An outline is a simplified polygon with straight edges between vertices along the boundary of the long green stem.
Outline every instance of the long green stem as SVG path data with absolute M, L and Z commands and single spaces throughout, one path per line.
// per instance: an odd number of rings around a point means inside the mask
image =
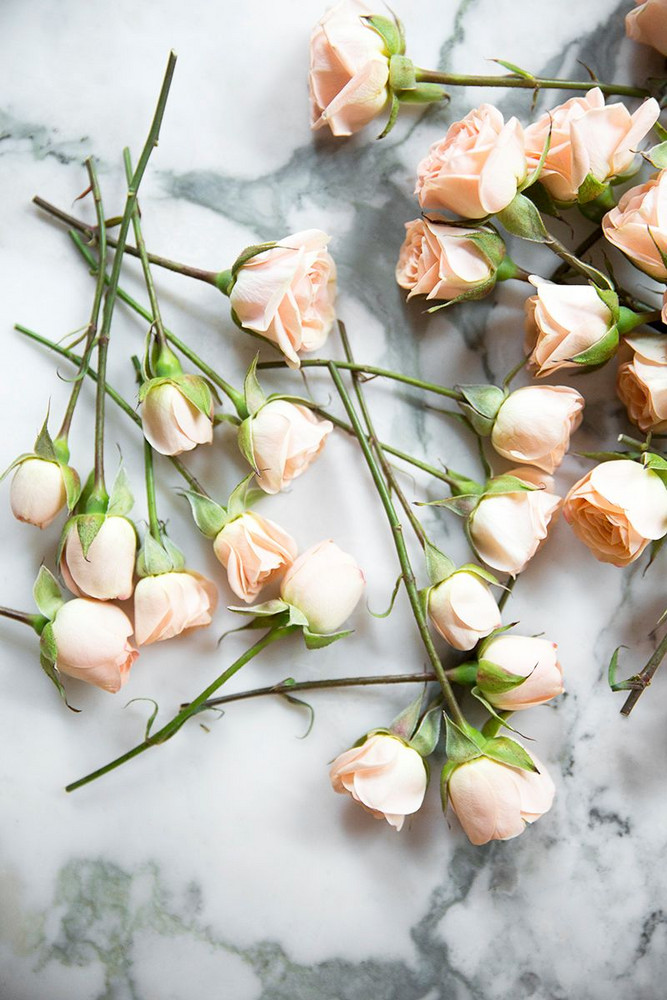
M 157 508 L 155 482 L 153 458 L 153 450 L 147 439 L 144 439 L 144 455 L 145 479 L 150 532 L 156 542 L 161 543 L 161 533 L 159 520 L 157 514 Z
M 296 631 L 297 627 L 288 625 L 272 629 L 250 647 L 191 702 L 174 716 L 166 725 L 126 753 L 100 768 L 66 786 L 66 791 L 71 792 L 101 777 L 149 749 L 167 741 L 183 726 L 188 719 L 202 710 L 206 701 L 245 665 L 269 645 L 279 639 Z
M 349 418 L 384 508 L 391 528 L 404 582 L 418 629 L 428 656 L 441 686 L 446 704 L 453 719 L 458 724 L 465 727 L 466 721 L 457 702 L 452 689 L 432 640 L 418 594 L 416 583 L 405 544 L 402 527 L 389 493 L 388 488 L 365 434 L 335 362 L 331 361 L 329 365 L 329 371 Z
M 605 94 L 642 98 L 650 96 L 650 92 L 644 88 L 593 81 L 576 81 L 514 75 L 508 76 L 455 74 L 428 70 L 416 67 L 416 82 L 441 84 L 445 86 L 484 87 L 497 87 L 535 90 L 546 89 L 589 91 L 594 85 Z
M 659 666 L 667 654 L 667 634 L 666 634 L 641 672 L 633 679 L 636 683 L 636 687 L 634 687 L 621 709 L 621 714 L 626 717 L 629 716 L 644 690 L 649 686 Z
M 464 400 L 462 394 L 454 389 L 429 382 L 388 369 L 363 363 L 359 363 L 336 361 L 338 368 L 371 376 L 388 378 L 429 392 L 459 401 Z M 302 368 L 315 367 L 328 368 L 330 362 L 326 359 L 302 359 L 300 363 Z M 262 362 L 257 365 L 258 369 L 287 369 L 287 363 L 280 361 Z

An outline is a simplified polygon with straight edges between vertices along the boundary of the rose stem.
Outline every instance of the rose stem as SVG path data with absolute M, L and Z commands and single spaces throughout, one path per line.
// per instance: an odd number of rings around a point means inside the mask
M 157 543 L 161 544 L 162 540 L 159 520 L 157 514 L 157 508 L 154 469 L 153 456 L 153 450 L 149 442 L 144 437 L 144 456 L 145 480 L 150 533 Z
M 129 751 L 109 763 L 68 785 L 65 790 L 71 792 L 91 782 L 113 770 L 152 747 L 167 741 L 182 727 L 187 720 L 201 710 L 208 698 L 213 694 L 246 664 L 271 643 L 298 630 L 298 626 L 287 625 L 273 628 L 250 647 L 191 702 L 174 716 L 167 724 Z
M 452 74 L 415 67 L 417 82 L 432 83 L 455 86 L 504 87 L 536 90 L 549 89 L 587 91 L 593 86 L 597 87 L 605 94 L 632 97 L 650 97 L 650 92 L 643 88 L 612 83 L 608 84 L 595 81 L 576 81 L 513 75 L 508 76 Z
M 643 669 L 633 680 L 636 685 L 621 708 L 620 713 L 624 716 L 629 716 L 644 690 L 649 686 L 659 666 L 667 653 L 667 633 L 656 649 Z
M 583 239 L 573 252 L 574 257 L 579 258 L 596 244 L 603 235 L 603 231 L 601 226 L 597 226 L 588 236 Z M 563 261 L 558 267 L 550 279 L 553 282 L 558 282 L 573 268 L 569 262 Z
M 371 376 L 385 377 L 436 394 L 460 401 L 464 398 L 457 390 L 421 380 L 392 370 L 362 363 L 345 362 L 337 361 L 336 364 L 339 369 L 348 370 Z M 315 367 L 327 368 L 329 364 L 329 359 L 301 359 L 300 364 L 302 368 Z M 288 368 L 284 361 L 259 362 L 257 369 L 277 369 Z
M 391 527 L 403 578 L 417 626 L 429 658 L 441 686 L 446 704 L 453 719 L 458 725 L 465 728 L 466 722 L 454 694 L 432 640 L 418 594 L 415 578 L 406 548 L 402 527 L 389 493 L 387 485 L 364 433 L 358 417 L 335 362 L 331 361 L 329 365 L 329 371 L 349 418 L 384 508 Z
M 41 344 L 75 364 L 81 364 L 82 359 L 72 351 L 57 344 L 24 326 L 16 324 L 15 329 L 22 334 Z M 129 403 L 107 382 L 104 387 L 107 394 L 137 426 L 142 427 L 141 419 Z M 167 456 L 172 464 L 194 490 L 206 496 L 208 495 L 203 486 L 187 468 L 177 456 Z M 98 374 L 94 369 L 88 368 L 86 373 L 93 381 L 98 382 Z
M 39 633 L 41 633 L 43 626 L 48 620 L 42 615 L 29 613 L 20 611 L 2 606 L 0 606 L 0 616 L 8 618 L 20 622 L 29 626 Z

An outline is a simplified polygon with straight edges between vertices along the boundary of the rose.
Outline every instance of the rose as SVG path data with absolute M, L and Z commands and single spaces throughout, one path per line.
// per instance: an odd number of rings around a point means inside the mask
M 591 285 L 557 285 L 532 275 L 530 281 L 537 287 L 537 294 L 528 298 L 525 303 L 526 317 L 526 331 L 525 350 L 530 353 L 529 366 L 537 377 L 543 377 L 564 368 L 577 368 L 580 363 L 573 359 L 602 341 L 614 324 L 614 318 L 611 311 Z
M 474 845 L 481 845 L 493 840 L 508 840 L 521 834 L 528 823 L 533 823 L 551 808 L 555 791 L 553 781 L 538 759 L 531 755 L 538 772 L 526 771 L 482 756 L 461 764 L 455 768 L 448 782 L 449 801 L 467 836 Z
M 667 269 L 663 257 L 667 252 L 667 171 L 663 170 L 644 184 L 631 188 L 623 194 L 617 206 L 605 215 L 602 222 L 603 232 L 606 239 L 624 253 L 637 268 L 659 281 L 667 283 Z
M 214 584 L 202 575 L 189 571 L 177 571 L 141 578 L 134 591 L 134 631 L 138 645 L 144 645 L 174 637 L 193 629 L 210 625 L 217 602 L 217 590 Z
M 634 40 L 651 46 L 663 55 L 667 56 L 667 0 L 634 0 L 638 5 L 626 15 L 625 22 L 627 36 Z
M 311 122 L 313 130 L 328 126 L 335 136 L 346 136 L 358 131 L 380 114 L 388 99 L 389 59 L 383 38 L 361 18 L 374 14 L 373 9 L 358 0 L 341 0 L 322 17 L 313 30 L 310 42 L 310 68 Z
M 299 556 L 284 576 L 280 590 L 281 599 L 300 610 L 308 621 L 308 627 L 311 632 L 321 634 L 333 633 L 341 626 L 355 608 L 363 592 L 365 581 L 364 575 L 352 556 L 344 552 L 331 540 L 325 540 L 313 546 Z
M 469 532 L 476 550 L 482 560 L 492 567 L 515 576 L 522 571 L 547 537 L 550 526 L 561 504 L 561 498 L 553 493 L 553 481 L 547 476 L 535 469 L 525 467 L 511 470 L 507 475 L 515 476 L 527 484 L 543 487 L 539 489 L 494 494 L 483 497 L 469 518 Z
M 417 812 L 423 801 L 427 784 L 427 771 L 422 757 L 402 740 L 389 734 L 377 734 L 369 736 L 360 746 L 345 751 L 334 760 L 329 773 L 332 786 L 335 792 L 349 795 L 376 818 L 385 820 L 398 831 L 402 828 L 405 816 Z
M 265 585 L 278 576 L 296 559 L 298 549 L 295 540 L 277 524 L 251 511 L 246 511 L 238 517 L 228 522 L 215 537 L 213 548 L 216 556 L 226 569 L 230 588 L 240 599 L 250 604 Z
M 660 111 L 658 103 L 652 98 L 646 101 L 632 115 L 622 103 L 607 105 L 600 89 L 595 87 L 582 97 L 573 98 L 547 112 L 525 129 L 525 147 L 530 169 L 537 168 L 550 133 L 551 142 L 538 179 L 558 202 L 571 202 L 582 196 L 585 202 L 599 193 L 599 186 L 626 172 L 632 165 L 638 145 L 658 119 Z M 588 177 L 595 181 L 590 192 L 579 191 Z
M 617 394 L 626 407 L 629 418 L 645 432 L 650 431 L 661 433 L 667 432 L 667 339 L 662 335 L 645 334 L 626 339 L 626 343 L 633 349 L 634 353 L 631 361 L 622 364 L 619 368 L 617 376 Z
M 493 286 L 497 268 L 482 250 L 479 241 L 466 238 L 480 231 L 417 219 L 405 224 L 406 237 L 401 248 L 396 269 L 396 281 L 402 288 L 409 289 L 408 300 L 417 295 L 425 295 L 427 299 L 451 300 L 463 295 L 470 297 L 475 294 L 482 295 Z M 500 239 L 489 232 L 485 237 L 493 241 L 499 264 L 504 252 L 504 245 Z
M 295 404 L 282 399 L 276 399 L 268 402 L 246 421 L 239 432 L 248 439 L 258 473 L 256 482 L 266 493 L 275 494 L 304 472 L 320 453 L 325 445 L 326 439 L 333 429 L 333 424 L 327 420 L 319 420 L 307 406 Z
M 32 524 L 40 528 L 44 528 L 51 524 L 66 504 L 67 499 L 65 486 L 61 470 L 58 464 L 38 457 L 31 457 L 20 463 L 13 475 L 10 492 L 10 503 L 14 517 L 21 521 Z
M 584 398 L 573 389 L 563 386 L 525 386 L 511 393 L 502 404 L 496 416 L 491 435 L 492 445 L 498 453 L 509 460 L 530 464 L 550 473 L 560 464 L 569 446 L 570 435 L 581 423 Z
M 438 584 L 429 589 L 428 600 L 428 613 L 439 634 L 454 648 L 460 650 L 471 650 L 481 638 L 486 636 L 501 624 L 501 615 L 496 602 L 487 584 L 474 572 L 462 570 L 456 572 Z
M 598 560 L 622 567 L 636 560 L 651 541 L 662 537 L 667 531 L 667 489 L 658 475 L 654 471 L 630 460 L 620 459 L 604 462 L 597 466 L 575 484 L 565 498 L 563 514 L 575 533 L 587 546 Z
M 114 605 L 86 599 L 77 598 L 66 603 L 59 609 L 52 624 L 53 634 L 57 648 L 56 665 L 60 672 L 95 685 L 113 693 L 117 692 L 127 680 L 130 668 L 140 653 L 126 641 L 133 631 L 131 622 L 121 609 Z
M 190 401 L 176 385 L 169 381 L 156 380 L 156 384 L 149 387 L 141 405 L 141 414 L 144 436 L 155 450 L 164 455 L 177 455 L 193 449 L 199 444 L 211 444 L 213 437 L 213 407 L 212 400 L 208 414 L 203 412 Z
M 464 119 L 451 125 L 443 139 L 431 146 L 429 153 L 419 165 L 415 192 L 424 211 L 446 210 L 466 218 L 475 219 L 500 212 L 513 200 L 527 173 L 524 145 L 523 128 L 514 116 L 505 124 L 502 114 L 493 106 L 484 104 L 469 113 Z
M 333 325 L 336 288 L 336 267 L 326 248 L 329 237 L 321 230 L 307 230 L 286 237 L 275 246 L 250 258 L 238 269 L 230 294 L 231 305 L 241 325 L 275 344 L 284 355 L 290 367 L 298 368 L 300 364 L 298 352 L 315 350 L 324 344 Z
M 512 635 L 498 635 L 484 648 L 477 675 L 477 686 L 489 703 L 499 710 L 512 712 L 536 706 L 545 703 L 563 692 L 562 669 L 557 657 L 557 645 L 545 639 Z M 488 664 L 493 664 L 511 677 L 526 677 L 522 683 L 506 691 L 499 691 L 494 682 L 496 672 Z
M 131 522 L 124 517 L 111 515 L 104 518 L 98 531 L 85 554 L 78 529 L 78 519 L 74 518 L 64 526 L 65 540 L 60 560 L 60 570 L 67 587 L 76 596 L 86 596 L 100 600 L 127 599 L 132 595 L 136 542 L 136 532 Z

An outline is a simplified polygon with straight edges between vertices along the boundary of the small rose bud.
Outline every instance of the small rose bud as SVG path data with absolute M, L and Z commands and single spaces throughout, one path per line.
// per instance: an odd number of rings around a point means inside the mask
M 94 598 L 98 600 L 124 600 L 132 596 L 136 543 L 136 534 L 133 524 L 123 516 L 109 516 L 104 519 L 85 556 L 76 525 L 65 526 L 66 539 L 60 560 L 60 571 L 67 587 L 74 595 Z
M 591 285 L 559 285 L 531 275 L 531 282 L 536 286 L 537 294 L 526 299 L 525 350 L 530 354 L 529 367 L 537 377 L 544 377 L 562 369 L 581 367 L 581 363 L 573 360 L 576 356 L 588 351 L 603 340 L 614 325 L 614 318 L 611 311 Z M 609 358 L 615 353 L 616 344 L 609 344 Z
M 667 57 L 667 0 L 634 0 L 639 5 L 626 14 L 625 22 L 626 33 L 629 38 L 652 47 L 663 55 Z
M 267 494 L 274 494 L 285 488 L 293 479 L 301 475 L 320 454 L 333 427 L 331 421 L 319 419 L 305 406 L 279 399 L 267 402 L 254 416 L 249 418 L 253 453 L 258 471 L 257 483 Z
M 281 598 L 301 611 L 307 618 L 311 632 L 321 634 L 333 633 L 342 625 L 357 605 L 365 585 L 364 575 L 353 557 L 345 553 L 330 539 L 319 543 L 302 553 L 286 573 L 280 588 Z
M 127 641 L 133 630 L 131 622 L 121 609 L 114 605 L 86 599 L 75 599 L 66 603 L 59 609 L 53 622 L 53 632 L 57 649 L 56 666 L 60 672 L 97 686 L 113 693 L 117 692 L 127 680 L 130 668 L 139 654 Z
M 499 635 L 490 642 L 483 652 L 483 662 L 478 670 L 477 685 L 489 703 L 500 711 L 515 711 L 525 709 L 545 703 L 563 692 L 562 669 L 557 657 L 557 645 L 545 639 L 512 635 Z M 488 684 L 484 666 L 487 662 L 501 668 L 510 675 L 528 678 L 517 686 L 501 693 L 495 690 L 493 684 Z
M 246 603 L 251 603 L 265 585 L 283 573 L 293 562 L 297 555 L 298 548 L 294 539 L 275 523 L 251 511 L 246 511 L 238 517 L 228 522 L 216 536 L 213 547 L 217 558 L 227 570 L 229 586 L 236 595 Z
M 501 616 L 498 606 L 488 585 L 478 576 L 472 572 L 463 570 L 456 572 L 430 589 L 428 600 L 428 613 L 439 634 L 454 648 L 460 650 L 471 650 L 480 639 L 488 635 L 501 624 Z
M 138 583 L 134 592 L 134 629 L 136 641 L 139 646 L 172 638 L 191 630 L 210 625 L 217 602 L 217 590 L 214 584 L 202 575 L 189 571 L 175 571 L 153 576 L 144 577 Z
M 629 419 L 635 423 L 643 432 L 665 433 L 667 429 L 667 339 L 662 335 L 643 334 L 630 338 L 626 338 L 626 342 L 633 351 L 632 360 L 623 364 L 619 368 L 617 378 L 617 394 L 626 407 Z
M 141 405 L 141 416 L 144 435 L 154 449 L 164 455 L 177 455 L 193 449 L 199 444 L 211 444 L 213 437 L 213 404 L 208 414 L 201 411 L 171 382 L 155 379 L 155 385 L 149 385 Z
M 639 269 L 658 281 L 667 283 L 667 269 L 663 255 L 667 254 L 667 171 L 662 170 L 645 183 L 628 189 L 621 197 L 617 206 L 605 215 L 602 224 L 604 237 L 616 247 Z
M 551 474 L 560 464 L 569 446 L 571 433 L 580 425 L 585 401 L 581 395 L 573 389 L 563 386 L 525 386 L 511 393 L 502 404 L 497 414 L 491 436 L 492 445 L 499 454 L 512 461 L 530 464 Z
M 391 735 L 375 734 L 367 738 L 362 745 L 345 751 L 334 760 L 329 773 L 332 786 L 335 792 L 349 795 L 376 818 L 385 820 L 398 831 L 402 828 L 405 816 L 416 812 L 422 806 L 427 784 L 427 774 L 424 762 L 420 754 L 400 739 Z
M 504 244 L 501 238 L 489 231 L 483 237 L 493 248 L 495 263 L 483 252 L 482 245 L 478 240 L 467 238 L 472 234 L 480 235 L 478 230 L 459 227 L 418 219 L 405 224 L 406 236 L 400 251 L 396 272 L 396 281 L 401 287 L 409 290 L 408 300 L 417 295 L 424 295 L 429 300 L 451 301 L 463 295 L 480 297 L 493 287 L 498 266 L 504 255 Z
M 18 520 L 43 528 L 51 524 L 66 504 L 67 499 L 65 486 L 60 468 L 56 463 L 36 457 L 26 459 L 17 467 L 12 479 L 10 494 L 10 501 L 13 514 Z

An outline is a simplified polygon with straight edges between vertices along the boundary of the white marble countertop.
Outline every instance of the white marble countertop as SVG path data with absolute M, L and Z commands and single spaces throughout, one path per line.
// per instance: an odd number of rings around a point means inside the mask
M 476 849 L 442 816 L 436 780 L 400 835 L 330 790 L 326 763 L 369 728 L 387 723 L 408 698 L 404 687 L 312 695 L 316 725 L 304 741 L 305 713 L 274 699 L 234 705 L 206 731 L 193 722 L 171 742 L 71 797 L 63 785 L 132 746 L 142 734 L 148 706 L 131 698 L 156 697 L 165 718 L 237 655 L 247 640 L 235 635 L 216 648 L 219 633 L 235 624 L 224 606 L 231 598 L 207 541 L 194 534 L 171 467 L 159 469 L 172 536 L 187 550 L 190 563 L 221 582 L 222 607 L 211 630 L 145 650 L 120 696 L 76 685 L 77 717 L 63 709 L 39 667 L 35 638 L 10 621 L 0 624 L 3 822 L 0 831 L 0 996 L 5 1000 L 186 1000 L 212 995 L 243 1000 L 499 1000 L 513 998 L 652 1000 L 658 995 L 665 930 L 664 675 L 624 721 L 604 677 L 610 653 L 623 642 L 628 673 L 642 664 L 652 646 L 647 634 L 663 609 L 659 577 L 598 564 L 562 523 L 519 583 L 507 610 L 527 634 L 542 632 L 559 643 L 568 692 L 556 705 L 531 711 L 521 722 L 557 781 L 554 809 L 519 839 Z M 93 286 L 64 233 L 30 205 L 36 192 L 67 209 L 86 186 L 83 158 L 96 156 L 108 206 L 120 211 L 124 189 L 120 150 L 143 142 L 170 46 L 180 55 L 161 140 L 141 191 L 148 247 L 202 267 L 225 268 L 245 245 L 311 226 L 328 230 L 340 277 L 339 313 L 346 320 L 358 357 L 444 382 L 501 378 L 520 355 L 524 289 L 508 283 L 487 300 L 426 318 L 420 306 L 406 308 L 392 275 L 404 222 L 417 215 L 411 185 L 416 161 L 448 124 L 484 98 L 528 120 L 530 96 L 520 92 L 460 92 L 420 123 L 409 111 L 382 144 L 367 134 L 337 145 L 310 135 L 306 83 L 308 34 L 323 9 L 319 0 L 232 2 L 5 0 L 0 15 L 3 91 L 0 113 L 2 327 L 1 465 L 30 448 L 48 405 L 59 420 L 69 386 L 55 375 L 53 358 L 11 330 L 17 320 L 57 340 L 87 322 Z M 580 75 L 579 58 L 604 79 L 642 78 L 659 59 L 625 40 L 622 21 L 629 2 L 552 3 L 422 0 L 402 5 L 410 53 L 421 65 L 489 73 L 488 55 L 504 58 L 546 75 Z M 370 608 L 386 607 L 397 568 L 387 525 L 354 444 L 335 434 L 317 466 L 270 504 L 270 515 L 296 535 L 302 548 L 331 535 L 366 570 Z M 283 679 L 421 670 L 425 660 L 403 596 L 389 620 L 376 621 L 359 606 L 350 643 L 306 654 L 295 640 L 257 660 L 232 682 L 233 691 Z M 238 383 L 257 345 L 237 331 L 218 292 L 174 275 L 158 275 L 165 322 Z M 372 383 L 367 393 L 383 436 L 419 456 L 472 471 L 469 443 L 436 412 L 423 413 L 391 386 Z M 32 582 L 42 559 L 52 560 L 59 524 L 41 533 L 12 521 L 3 485 L 0 602 L 30 609 Z M 579 384 L 589 404 L 574 450 L 612 443 L 624 420 L 604 369 Z M 133 394 L 129 354 L 141 344 L 144 327 L 119 308 L 110 363 L 111 380 Z M 242 473 L 230 442 L 194 456 L 192 466 L 223 498 Z M 137 489 L 136 517 L 144 517 L 139 435 L 109 405 L 108 462 L 118 441 Z M 92 390 L 87 384 L 73 434 L 73 461 L 82 469 L 92 460 Z M 426 521 L 441 546 L 463 555 L 454 519 L 430 509 Z M 557 477 L 563 491 L 581 475 L 587 463 L 570 454 Z M 405 477 L 410 498 L 437 498 L 433 485 Z M 143 299 L 139 270 L 129 261 L 124 282 Z M 311 389 L 327 399 L 327 381 L 309 377 Z M 535 251 L 530 267 L 551 266 L 547 254 Z M 273 385 L 295 384 L 277 373 Z

